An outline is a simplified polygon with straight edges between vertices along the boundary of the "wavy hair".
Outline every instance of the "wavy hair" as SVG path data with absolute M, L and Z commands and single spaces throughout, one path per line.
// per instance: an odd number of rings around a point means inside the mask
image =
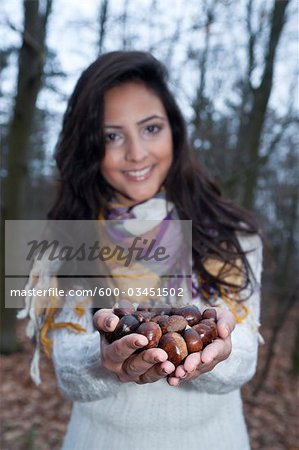
M 237 231 L 250 234 L 258 233 L 258 227 L 252 214 L 221 196 L 220 190 L 207 174 L 207 170 L 198 163 L 188 144 L 185 121 L 173 95 L 167 86 L 168 78 L 167 71 L 163 64 L 148 52 L 134 51 L 116 51 L 102 55 L 85 70 L 80 77 L 70 98 L 63 120 L 63 125 L 56 148 L 55 157 L 59 173 L 59 190 L 56 201 L 48 215 L 48 219 L 75 219 L 87 220 L 96 219 L 100 212 L 105 213 L 109 200 L 114 192 L 101 174 L 100 165 L 105 153 L 103 121 L 105 92 L 115 86 L 131 81 L 141 82 L 159 97 L 165 108 L 172 131 L 173 147 L 173 161 L 164 184 L 166 191 L 166 198 L 175 204 L 179 217 L 184 220 L 192 220 L 192 247 L 195 270 L 208 276 L 211 281 L 231 286 L 220 274 L 216 276 L 207 272 L 204 266 L 204 260 L 208 257 L 213 257 L 224 262 L 225 267 L 237 266 L 237 261 L 242 260 L 243 283 L 241 289 L 249 285 L 250 273 L 249 264 L 236 235 Z

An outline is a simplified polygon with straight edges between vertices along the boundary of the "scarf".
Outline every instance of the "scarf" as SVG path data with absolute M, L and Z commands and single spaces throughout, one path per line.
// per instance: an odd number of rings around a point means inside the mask
M 101 245 L 110 249 L 113 255 L 117 255 L 117 249 L 124 249 L 123 254 L 133 256 L 129 263 L 124 255 L 121 260 L 116 257 L 108 258 L 100 266 L 99 273 L 108 273 L 106 283 L 112 291 L 117 293 L 111 300 L 113 305 L 122 298 L 127 296 L 132 303 L 142 304 L 146 302 L 154 306 L 165 304 L 177 304 L 182 303 L 182 298 L 175 294 L 184 291 L 184 295 L 191 297 L 192 260 L 191 255 L 191 248 L 186 240 L 181 222 L 177 220 L 174 204 L 166 204 L 164 194 L 160 193 L 153 198 L 128 210 L 121 205 L 111 203 L 106 218 L 99 216 L 101 226 L 99 230 Z M 159 251 L 167 255 L 159 259 Z M 191 222 L 189 233 L 191 238 Z M 133 251 L 135 255 L 130 255 Z

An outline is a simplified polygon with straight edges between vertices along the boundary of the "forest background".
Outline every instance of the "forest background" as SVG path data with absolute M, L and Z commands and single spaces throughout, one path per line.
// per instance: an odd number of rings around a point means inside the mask
M 261 347 L 257 375 L 243 390 L 246 416 L 253 449 L 297 449 L 299 441 L 297 419 L 299 356 L 298 267 L 298 223 L 299 169 L 298 136 L 295 132 L 298 122 L 298 0 L 292 0 L 138 0 L 2 0 L 0 7 L 0 56 L 1 206 L 1 413 L 1 449 L 48 449 L 59 448 L 71 406 L 58 392 L 50 362 L 44 359 L 42 365 L 46 381 L 42 387 L 36 388 L 29 379 L 28 368 L 32 350 L 31 344 L 24 339 L 24 324 L 15 322 L 16 309 L 4 308 L 4 219 L 44 219 L 54 197 L 57 180 L 53 154 L 67 100 L 82 70 L 102 52 L 120 49 L 134 49 L 149 50 L 169 68 L 171 87 L 187 119 L 189 136 L 195 153 L 222 189 L 223 194 L 255 212 L 268 239 L 263 278 L 262 331 L 266 344 Z

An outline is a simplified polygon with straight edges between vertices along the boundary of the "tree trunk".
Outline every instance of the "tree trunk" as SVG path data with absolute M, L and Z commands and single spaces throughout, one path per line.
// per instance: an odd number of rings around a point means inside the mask
M 53 0 L 47 0 L 46 3 L 36 0 L 24 1 L 24 26 L 22 46 L 19 53 L 19 64 L 17 90 L 13 111 L 7 134 L 7 177 L 4 184 L 3 213 L 1 224 L 1 237 L 4 237 L 4 219 L 16 220 L 26 217 L 26 211 L 23 204 L 26 191 L 26 181 L 30 156 L 28 146 L 33 125 L 37 99 L 42 83 L 46 47 L 45 43 L 47 23 Z M 15 351 L 17 347 L 15 331 L 16 319 L 16 309 L 5 308 L 5 295 L 4 282 L 5 278 L 4 261 L 4 251 L 1 249 L 1 325 L 1 352 L 8 353 Z
M 243 190 L 241 198 L 242 204 L 247 208 L 251 209 L 254 207 L 255 189 L 257 185 L 259 170 L 259 154 L 260 142 L 268 104 L 272 88 L 274 69 L 274 65 L 279 39 L 281 35 L 285 21 L 286 8 L 290 0 L 274 1 L 270 29 L 270 35 L 266 51 L 264 69 L 261 82 L 258 88 L 253 88 L 249 78 L 245 84 L 245 88 L 246 103 L 248 103 L 248 85 L 250 90 L 249 94 L 251 101 L 249 101 L 250 108 L 249 112 L 243 111 L 243 115 L 240 120 L 240 124 L 236 156 L 236 161 L 242 161 L 246 165 L 244 173 Z M 249 56 L 250 66 L 248 72 L 248 77 L 250 77 L 253 65 L 253 52 L 254 38 L 251 34 L 249 37 Z

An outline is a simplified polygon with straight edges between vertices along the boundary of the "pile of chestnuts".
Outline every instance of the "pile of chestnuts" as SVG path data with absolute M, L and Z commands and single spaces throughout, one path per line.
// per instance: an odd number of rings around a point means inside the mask
M 139 351 L 156 347 L 162 348 L 168 355 L 168 359 L 176 366 L 182 363 L 188 354 L 200 351 L 217 337 L 217 317 L 216 310 L 212 308 L 205 309 L 202 313 L 196 306 L 190 305 L 174 308 L 169 306 L 159 307 L 152 307 L 140 305 L 136 309 L 128 300 L 121 300 L 113 310 L 114 314 L 118 316 L 120 320 L 114 331 L 110 333 L 105 333 L 105 336 L 109 343 L 128 335 L 132 333 L 138 333 L 144 335 L 149 340 L 148 344 Z

